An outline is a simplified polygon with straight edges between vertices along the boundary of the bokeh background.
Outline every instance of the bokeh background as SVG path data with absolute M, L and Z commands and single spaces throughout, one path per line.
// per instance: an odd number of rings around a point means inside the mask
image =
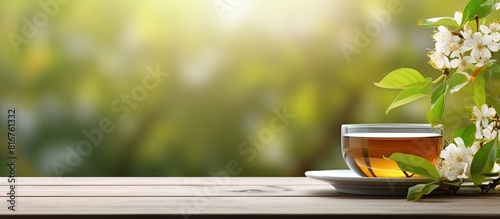
M 86 139 L 81 130 L 97 129 L 102 118 L 111 119 L 116 130 L 103 136 L 102 142 L 63 176 L 206 176 L 226 169 L 228 163 L 236 161 L 241 169 L 237 176 L 303 176 L 305 170 L 346 168 L 340 152 L 340 125 L 347 123 L 401 122 L 423 123 L 430 98 L 425 98 L 385 114 L 385 110 L 399 92 L 377 88 L 373 84 L 389 72 L 400 67 L 416 68 L 428 77 L 437 78 L 440 73 L 428 65 L 427 51 L 433 48 L 432 30 L 416 27 L 417 18 L 450 16 L 464 7 L 466 0 L 421 1 L 359 0 L 177 0 L 105 0 L 66 1 L 44 0 L 36 1 L 20 0 L 16 1 L 0 1 L 0 105 L 1 114 L 0 163 L 6 163 L 6 113 L 9 108 L 17 108 L 18 176 L 55 176 L 54 163 L 65 164 L 68 147 L 75 148 L 78 142 Z M 170 73 L 156 88 L 147 91 L 146 97 L 123 119 L 111 109 L 111 104 L 140 85 L 147 74 L 146 66 Z M 402 13 L 392 14 L 387 25 L 380 25 L 380 34 L 370 38 L 367 44 L 347 60 L 339 45 L 343 43 L 353 45 L 357 29 L 363 31 L 368 23 L 376 21 L 372 12 L 388 11 L 389 4 L 399 4 Z M 268 127 L 275 114 L 272 109 L 281 110 L 285 109 L 296 117 L 256 151 L 254 159 L 238 150 L 238 146 Z M 451 107 L 451 114 L 445 118 L 445 125 L 458 126 L 467 121 L 469 111 Z M 11 42 L 12 33 L 25 38 L 18 47 Z M 2 164 L 1 175 L 7 175 L 7 168 Z M 23 28 L 30 32 L 29 36 L 23 35 Z M 459 94 L 455 94 L 448 99 L 461 98 Z M 26 25 L 36 26 L 35 31 Z M 498 11 L 493 17 L 500 17 Z

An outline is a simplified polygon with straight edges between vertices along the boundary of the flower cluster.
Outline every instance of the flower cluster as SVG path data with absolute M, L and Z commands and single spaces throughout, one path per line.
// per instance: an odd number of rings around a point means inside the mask
M 469 66 L 475 64 L 476 67 L 482 67 L 490 63 L 495 62 L 492 58 L 492 52 L 497 52 L 500 47 L 500 22 L 491 22 L 488 26 L 484 25 L 480 25 L 478 30 L 475 32 L 471 29 L 469 25 L 465 25 L 462 30 L 458 33 L 450 31 L 447 27 L 443 26 L 438 27 L 433 36 L 435 43 L 435 49 L 429 53 L 430 63 L 433 67 L 439 70 L 450 69 L 456 69 L 456 72 L 465 72 L 475 66 Z M 455 12 L 455 22 L 460 23 L 462 19 L 462 12 Z
M 430 63 L 436 69 L 449 72 L 451 69 L 455 69 L 455 73 L 463 74 L 468 80 L 472 79 L 470 73 L 477 67 L 483 67 L 495 62 L 496 60 L 491 59 L 492 53 L 500 50 L 500 22 L 491 22 L 487 25 L 480 25 L 474 32 L 467 23 L 462 27 L 459 33 L 451 31 L 446 26 L 439 26 L 432 36 L 435 42 L 435 49 L 429 53 Z M 472 120 L 475 124 L 476 129 L 475 136 L 475 142 L 471 145 L 465 145 L 463 138 L 455 138 L 454 143 L 450 143 L 441 153 L 437 168 L 440 175 L 441 179 L 452 181 L 459 179 L 470 178 L 470 168 L 473 157 L 480 147 L 483 144 L 496 139 L 499 126 L 499 120 L 495 109 L 483 104 L 480 109 L 476 106 L 473 107 Z M 454 18 L 458 25 L 461 23 L 463 15 L 461 12 L 456 12 Z M 451 93 L 458 91 L 459 87 L 455 87 L 450 90 Z M 500 10 L 500 2 L 495 8 Z
M 454 139 L 455 143 L 450 143 L 445 149 L 441 151 L 440 156 L 440 161 L 437 166 L 438 172 L 440 176 L 443 180 L 453 181 L 457 179 L 461 179 L 470 177 L 470 168 L 473 157 L 479 148 L 476 144 L 472 147 L 467 147 L 464 142 L 462 138 L 459 137 Z
M 485 104 L 481 106 L 481 109 L 475 106 L 473 108 L 473 114 L 475 122 L 476 129 L 475 138 L 484 142 L 488 142 L 496 138 L 497 133 L 496 129 L 498 128 L 497 121 L 494 117 L 496 116 L 496 111 L 494 108 L 490 108 Z
M 471 145 L 465 145 L 465 144 L 462 138 L 458 137 L 454 139 L 454 143 L 450 143 L 440 154 L 440 160 L 437 166 L 441 179 L 451 181 L 458 179 L 470 178 L 470 169 L 473 157 L 482 144 L 486 143 L 495 139 L 497 134 L 498 126 L 498 117 L 494 108 L 489 108 L 485 103 L 480 109 L 474 105 L 473 110 L 473 121 L 475 121 L 476 131 L 475 135 L 476 141 Z

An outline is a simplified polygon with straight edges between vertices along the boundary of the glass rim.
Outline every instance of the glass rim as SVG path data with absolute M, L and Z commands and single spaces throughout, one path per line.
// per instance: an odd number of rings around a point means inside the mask
M 434 126 L 428 123 L 360 123 L 358 124 L 342 124 L 341 127 L 344 128 L 418 128 L 432 129 L 439 128 L 443 128 L 443 124 L 439 124 Z

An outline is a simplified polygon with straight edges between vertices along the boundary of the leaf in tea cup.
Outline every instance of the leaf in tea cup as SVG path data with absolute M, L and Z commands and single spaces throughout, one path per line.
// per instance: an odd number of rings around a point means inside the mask
M 409 154 L 397 153 L 393 153 L 388 159 L 395 161 L 401 170 L 403 170 L 412 173 L 438 181 L 440 178 L 439 174 L 435 166 L 428 160 L 418 156 Z

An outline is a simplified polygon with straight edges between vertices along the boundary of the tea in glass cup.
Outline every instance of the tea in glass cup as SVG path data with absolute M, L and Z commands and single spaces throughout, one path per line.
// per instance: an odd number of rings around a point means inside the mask
M 342 133 L 341 144 L 343 157 L 349 168 L 361 176 L 370 177 L 418 177 L 399 169 L 395 161 L 384 159 L 384 157 L 389 157 L 394 153 L 400 153 L 411 154 L 425 158 L 436 165 L 441 150 L 443 146 L 443 125 L 433 126 L 432 128 L 430 124 L 388 124 L 352 124 L 342 125 Z

